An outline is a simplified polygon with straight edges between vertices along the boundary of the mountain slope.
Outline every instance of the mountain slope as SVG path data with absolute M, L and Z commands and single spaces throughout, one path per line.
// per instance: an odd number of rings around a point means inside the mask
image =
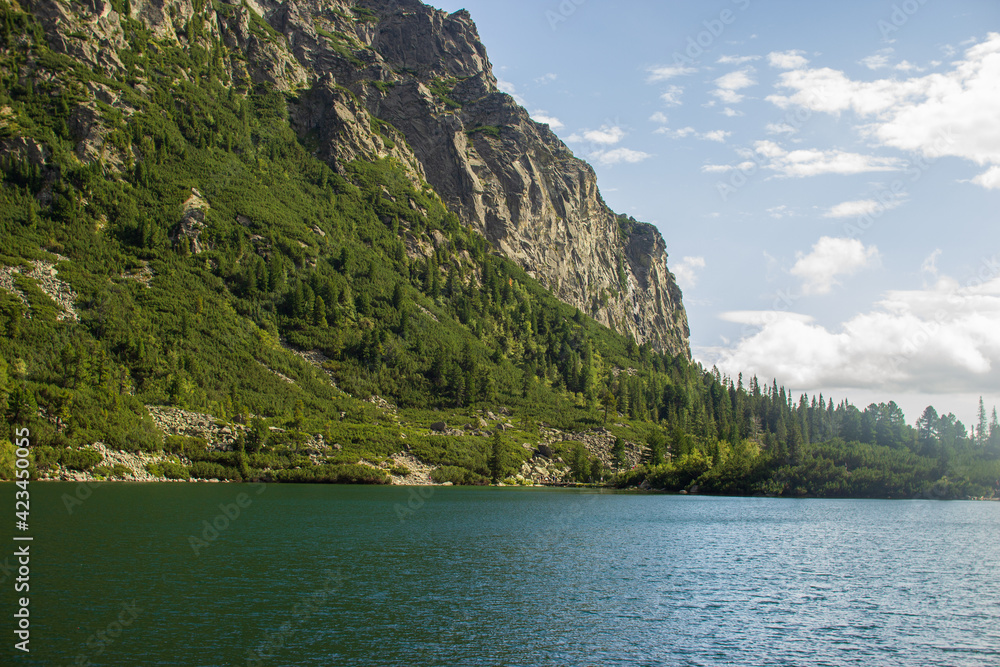
M 520 474 L 523 480 L 602 480 L 612 468 L 621 483 L 745 493 L 901 496 L 940 488 L 945 496 L 983 495 L 1000 475 L 996 443 L 973 442 L 953 415 L 929 417 L 918 435 L 894 404 L 857 408 L 802 398 L 797 407 L 782 388 L 720 377 L 689 362 L 683 316 L 655 229 L 606 211 L 588 169 L 495 88 L 484 51 L 466 14 L 445 15 L 415 3 L 250 4 L 219 2 L 10 3 L 0 0 L 0 412 L 0 479 L 13 476 L 14 429 L 28 429 L 34 475 L 137 479 L 194 477 L 291 481 L 480 483 Z M 608 307 L 592 310 L 595 288 L 607 290 Z M 663 308 L 663 323 L 647 313 Z
M 38 2 L 28 5 L 42 20 L 50 47 L 103 70 L 107 76 L 144 78 L 138 61 L 123 62 L 114 55 L 125 47 L 119 12 L 126 12 L 158 37 L 190 49 L 204 49 L 218 55 L 220 74 L 237 85 L 264 82 L 297 95 L 289 110 L 296 132 L 339 172 L 352 160 L 394 156 L 412 169 L 415 179 L 426 179 L 452 210 L 561 298 L 605 324 L 669 353 L 688 352 L 688 328 L 679 290 L 667 267 L 665 245 L 654 227 L 638 223 L 622 224 L 601 199 L 592 168 L 576 158 L 546 126 L 533 122 L 509 95 L 499 92 L 484 48 L 467 11 L 449 15 L 414 1 L 254 3 L 166 3 L 155 0 L 116 7 L 100 2 L 69 10 L 55 2 Z M 93 151 L 99 137 L 81 150 Z

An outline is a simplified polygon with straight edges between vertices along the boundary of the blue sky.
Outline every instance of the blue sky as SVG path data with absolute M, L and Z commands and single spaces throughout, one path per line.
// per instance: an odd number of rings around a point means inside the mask
M 895 399 L 913 422 L 927 403 L 971 423 L 979 396 L 1000 406 L 1000 35 L 1000 4 L 993 0 L 939 0 L 808 2 L 785 0 L 717 0 L 710 2 L 488 1 L 436 2 L 444 10 L 468 9 L 476 22 L 502 86 L 596 168 L 602 193 L 611 207 L 657 225 L 667 241 L 671 267 L 682 284 L 691 323 L 693 356 L 730 374 L 755 373 L 801 391 L 820 392 L 860 404 Z

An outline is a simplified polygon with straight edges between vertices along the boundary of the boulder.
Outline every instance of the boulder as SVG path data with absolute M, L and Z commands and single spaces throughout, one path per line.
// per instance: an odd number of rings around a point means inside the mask
M 435 432 L 443 433 L 447 430 L 447 426 L 445 422 L 436 422 L 430 425 L 430 429 Z

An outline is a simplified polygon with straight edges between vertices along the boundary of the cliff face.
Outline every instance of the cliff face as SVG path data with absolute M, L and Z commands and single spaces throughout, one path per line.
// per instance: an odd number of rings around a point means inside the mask
M 535 122 L 510 96 L 500 92 L 483 44 L 468 11 L 446 14 L 414 0 L 296 0 L 292 2 L 218 0 L 214 3 L 185 0 L 135 0 L 118 3 L 90 0 L 68 6 L 53 0 L 28 0 L 26 8 L 42 19 L 50 49 L 70 55 L 111 77 L 121 69 L 124 15 L 147 28 L 153 37 L 193 45 L 219 41 L 229 49 L 223 65 L 235 87 L 266 83 L 291 95 L 290 116 L 303 142 L 338 170 L 352 160 L 391 157 L 407 167 L 415 183 L 428 182 L 452 210 L 561 298 L 603 323 L 665 352 L 689 354 L 687 319 L 676 283 L 668 268 L 664 241 L 655 227 L 616 216 L 602 200 L 592 168 L 574 155 L 546 126 Z M 113 164 L 116 156 L 105 149 L 97 128 L 76 149 L 83 160 L 99 153 Z M 96 112 L 100 91 L 95 85 L 92 100 L 81 107 Z

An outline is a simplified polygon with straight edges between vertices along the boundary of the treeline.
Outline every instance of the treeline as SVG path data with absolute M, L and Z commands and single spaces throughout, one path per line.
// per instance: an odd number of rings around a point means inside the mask
M 313 155 L 314 138 L 294 129 L 297 95 L 250 83 L 229 52 L 194 20 L 183 29 L 188 48 L 155 37 L 138 21 L 122 18 L 128 48 L 118 54 L 130 76 L 111 79 L 47 48 L 34 18 L 1 2 L 0 107 L 10 109 L 0 135 L 35 140 L 49 152 L 44 162 L 13 150 L 0 159 L 0 262 L 27 270 L 32 259 L 57 263 L 58 276 L 75 290 L 79 321 L 68 320 L 34 282 L 14 273 L 11 278 L 21 296 L 0 288 L 0 407 L 8 432 L 0 437 L 0 475 L 14 425 L 30 427 L 39 468 L 95 466 L 88 458 L 65 453 L 100 440 L 117 449 L 161 450 L 165 443 L 143 406 L 166 405 L 212 414 L 220 421 L 280 429 L 292 438 L 245 441 L 235 453 L 193 452 L 185 474 L 309 481 L 382 480 L 359 461 L 381 463 L 406 448 L 439 469 L 439 481 L 475 483 L 512 474 L 531 453 L 513 443 L 538 441 L 542 426 L 579 431 L 601 426 L 646 447 L 646 463 L 636 470 L 599 464 L 587 453 L 563 456 L 575 477 L 680 490 L 698 486 L 715 492 L 844 495 L 907 495 L 950 483 L 955 494 L 986 495 L 992 488 L 998 452 L 996 420 L 975 426 L 972 438 L 953 416 L 927 412 L 914 429 L 893 403 L 865 408 L 790 395 L 780 386 L 720 377 L 683 357 L 663 354 L 604 327 L 556 298 L 447 209 L 428 184 L 391 159 L 352 163 L 338 173 Z M 512 413 L 503 456 L 483 436 L 427 437 L 432 422 L 463 423 L 504 406 Z M 133 112 L 96 104 L 103 140 L 81 161 L 75 116 L 95 84 L 111 89 Z M 316 465 L 295 444 L 310 433 L 340 447 Z M 399 407 L 398 422 L 364 399 L 382 395 Z M 284 348 L 319 351 L 327 360 L 320 370 Z M 204 227 L 181 223 L 189 200 L 202 212 Z M 377 132 L 403 136 L 382 123 Z

